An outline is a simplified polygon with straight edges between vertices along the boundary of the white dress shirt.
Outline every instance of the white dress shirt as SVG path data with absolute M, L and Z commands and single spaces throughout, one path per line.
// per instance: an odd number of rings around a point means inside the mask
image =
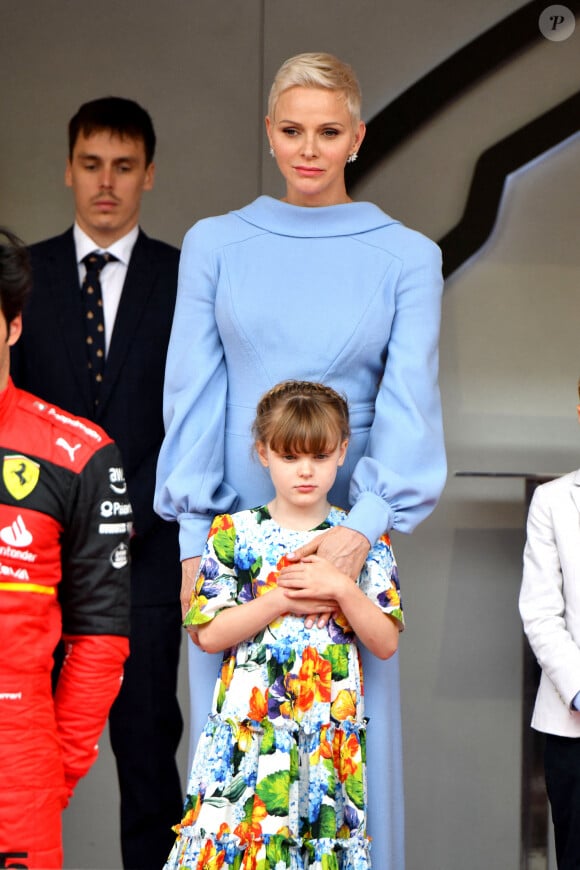
M 127 234 L 105 249 L 97 245 L 75 222 L 73 230 L 80 284 L 81 288 L 86 272 L 86 267 L 82 261 L 85 256 L 96 251 L 100 253 L 110 253 L 118 259 L 110 263 L 103 270 L 100 277 L 103 303 L 103 312 L 105 332 L 105 356 L 108 354 L 111 338 L 132 251 L 139 233 L 138 224 Z

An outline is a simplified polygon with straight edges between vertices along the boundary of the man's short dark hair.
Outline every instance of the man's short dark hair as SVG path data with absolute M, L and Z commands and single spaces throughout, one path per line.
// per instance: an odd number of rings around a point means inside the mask
M 152 162 L 155 150 L 156 138 L 152 121 L 150 115 L 137 103 L 128 99 L 110 96 L 98 99 L 83 104 L 69 122 L 69 159 L 72 160 L 73 150 L 80 133 L 89 138 L 92 134 L 106 130 L 122 138 L 139 139 L 143 141 L 145 151 L 146 167 Z
M 22 241 L 15 235 L 7 229 L 0 227 L 0 304 L 7 326 L 21 313 L 32 284 L 32 273 L 27 249 Z

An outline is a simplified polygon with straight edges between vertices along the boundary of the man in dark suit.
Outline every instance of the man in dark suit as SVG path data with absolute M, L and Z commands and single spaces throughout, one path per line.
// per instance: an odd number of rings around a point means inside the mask
M 121 450 L 134 517 L 131 557 L 132 602 L 130 648 L 123 687 L 110 715 L 111 744 L 116 757 L 121 796 L 121 840 L 124 866 L 130 870 L 158 870 L 164 863 L 175 837 L 170 828 L 181 816 L 182 800 L 175 755 L 183 727 L 176 695 L 181 626 L 179 597 L 181 574 L 176 525 L 161 521 L 152 508 L 157 456 L 163 438 L 162 401 L 165 359 L 174 309 L 179 251 L 144 234 L 138 225 L 142 193 L 153 186 L 155 135 L 149 114 L 133 101 L 109 97 L 84 104 L 69 123 L 69 152 L 64 181 L 74 191 L 75 225 L 62 235 L 31 246 L 33 289 L 23 317 L 23 334 L 12 359 L 13 377 L 16 384 L 75 414 L 91 418 L 105 429 Z M 115 510 L 115 501 L 102 502 L 101 515 L 110 520 Z M 94 314 L 84 304 L 95 289 L 100 300 Z M 105 254 L 96 273 L 89 273 L 97 254 Z

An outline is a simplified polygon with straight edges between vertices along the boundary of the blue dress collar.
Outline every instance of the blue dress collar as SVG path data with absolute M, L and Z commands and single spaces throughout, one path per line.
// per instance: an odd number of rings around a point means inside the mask
M 367 202 L 354 202 L 331 206 L 311 207 L 295 206 L 263 194 L 245 207 L 231 212 L 251 225 L 275 234 L 299 237 L 325 237 L 348 236 L 367 232 L 398 223 L 374 204 Z

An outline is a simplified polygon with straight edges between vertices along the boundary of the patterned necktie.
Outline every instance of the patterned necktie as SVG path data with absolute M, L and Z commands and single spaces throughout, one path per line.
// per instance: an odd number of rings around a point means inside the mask
M 103 268 L 110 262 L 117 260 L 115 256 L 108 253 L 101 254 L 94 251 L 82 258 L 87 270 L 82 287 L 82 293 L 85 309 L 85 332 L 88 367 L 91 375 L 91 383 L 94 409 L 97 410 L 99 403 L 100 389 L 103 378 L 105 362 L 105 339 L 102 294 L 100 275 Z

